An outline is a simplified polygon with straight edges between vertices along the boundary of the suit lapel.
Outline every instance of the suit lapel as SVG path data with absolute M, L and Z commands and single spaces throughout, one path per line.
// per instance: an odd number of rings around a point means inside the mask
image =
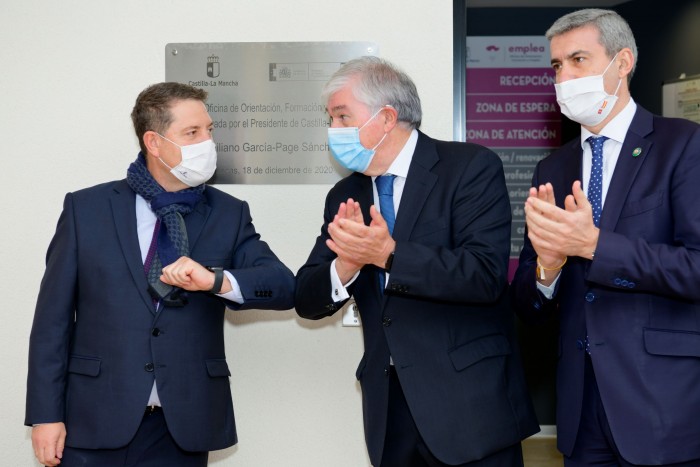
M 204 225 L 210 213 L 211 209 L 208 202 L 199 202 L 193 211 L 185 216 L 184 217 L 187 231 L 189 248 L 190 252 L 192 252 L 202 231 Z M 205 188 L 205 199 L 208 200 L 206 192 L 208 188 Z
M 364 174 L 355 173 L 358 177 L 356 190 L 353 190 L 357 197 L 356 201 L 360 203 L 361 210 L 365 224 L 369 225 L 371 221 L 370 208 L 374 203 L 373 190 L 373 183 L 371 177 L 363 175 Z
M 438 162 L 439 158 L 434 140 L 419 132 L 418 140 L 409 169 L 394 227 L 393 238 L 397 241 L 408 241 L 425 202 L 436 183 L 438 176 L 429 171 Z
M 142 261 L 137 230 L 135 203 L 135 194 L 124 180 L 116 184 L 110 200 L 112 208 L 114 224 L 126 263 L 141 297 L 151 313 L 156 314 L 152 299 L 148 292 L 148 285 Z
M 566 148 L 568 153 L 565 155 L 562 170 L 552 176 L 560 177 L 559 183 L 552 183 L 556 186 L 562 186 L 561 192 L 555 191 L 556 203 L 560 208 L 564 209 L 564 201 L 567 195 L 571 193 L 573 184 L 577 180 L 582 180 L 582 150 L 579 137 L 570 142 Z M 539 183 L 544 183 L 551 180 L 544 180 Z
M 638 106 L 637 111 L 629 128 L 621 149 L 606 197 L 605 203 L 601 217 L 600 226 L 609 230 L 614 230 L 631 187 L 640 169 L 652 146 L 652 142 L 646 139 L 647 135 L 653 131 L 653 116 L 646 110 Z M 639 155 L 634 156 L 635 152 Z

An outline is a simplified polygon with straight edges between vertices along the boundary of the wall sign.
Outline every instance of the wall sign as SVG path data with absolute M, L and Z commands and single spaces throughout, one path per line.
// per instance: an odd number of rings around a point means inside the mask
M 330 77 L 344 62 L 360 56 L 377 54 L 377 45 L 370 42 L 281 42 L 277 43 L 172 43 L 165 46 L 165 80 L 186 83 L 209 91 L 207 109 L 214 122 L 214 138 L 219 156 L 216 173 L 210 183 L 267 184 L 319 184 L 334 183 L 348 173 L 333 161 L 328 149 L 327 138 L 328 117 L 320 100 L 321 89 Z

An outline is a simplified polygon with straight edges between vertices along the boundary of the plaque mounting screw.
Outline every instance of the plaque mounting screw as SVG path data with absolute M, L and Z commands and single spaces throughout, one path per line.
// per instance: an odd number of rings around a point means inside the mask
M 171 51 L 172 55 L 176 56 L 178 54 L 178 50 L 176 49 L 174 49 Z

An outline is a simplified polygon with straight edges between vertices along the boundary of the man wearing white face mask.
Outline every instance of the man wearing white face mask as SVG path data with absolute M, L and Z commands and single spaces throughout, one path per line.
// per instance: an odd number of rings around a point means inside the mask
M 507 305 L 507 268 L 509 251 L 511 211 L 500 158 L 487 148 L 469 143 L 436 141 L 418 130 L 423 114 L 414 81 L 387 61 L 374 57 L 362 57 L 345 63 L 326 84 L 322 95 L 332 122 L 328 135 L 330 151 L 340 164 L 354 172 L 334 186 L 327 196 L 322 231 L 305 265 L 297 273 L 296 311 L 300 316 L 314 320 L 335 314 L 353 295 L 362 319 L 365 347 L 356 375 L 362 385 L 365 437 L 370 460 L 375 467 L 523 467 L 520 441 L 539 430 L 526 389 L 513 330 L 513 316 Z
M 36 457 L 43 465 L 73 467 L 159 466 L 198 467 L 207 465 L 208 451 L 226 448 L 237 441 L 223 333 L 225 309 L 290 309 L 293 305 L 294 277 L 256 233 L 246 203 L 204 184 L 216 171 L 216 152 L 211 133 L 212 123 L 205 106 L 206 91 L 178 83 L 159 83 L 145 89 L 138 97 L 131 115 L 142 152 L 127 170 L 127 178 L 68 194 L 47 257 L 47 265 L 38 300 L 31 334 L 25 424 L 33 426 L 32 441 Z
M 614 466 L 665 465 L 677 467 L 700 466 L 700 391 L 696 390 L 700 377 L 700 214 L 696 201 L 700 196 L 700 126 L 690 121 L 657 117 L 636 104 L 629 94 L 629 83 L 637 61 L 636 43 L 628 24 L 614 11 L 590 9 L 574 12 L 557 20 L 547 32 L 556 79 L 556 94 L 563 114 L 581 124 L 581 137 L 563 146 L 537 165 L 526 206 L 527 235 L 511 290 L 516 311 L 526 321 L 558 320 L 560 331 L 560 356 L 557 372 L 557 415 L 558 449 L 564 454 L 566 466 Z

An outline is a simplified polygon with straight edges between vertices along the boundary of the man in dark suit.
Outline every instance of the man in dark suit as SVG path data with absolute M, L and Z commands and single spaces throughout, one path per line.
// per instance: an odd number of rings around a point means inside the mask
M 237 442 L 223 334 L 224 309 L 289 309 L 293 307 L 294 277 L 255 232 L 247 204 L 203 183 L 214 174 L 217 153 L 211 136 L 212 122 L 205 107 L 206 92 L 182 83 L 162 83 L 147 87 L 138 97 L 131 116 L 142 150 L 128 169 L 127 178 L 68 194 L 47 257 L 47 265 L 37 303 L 30 343 L 26 423 L 33 426 L 32 439 L 37 460 L 49 466 L 207 466 L 207 451 L 229 447 Z
M 528 321 L 542 321 L 552 318 L 560 321 L 560 340 L 557 391 L 558 444 L 567 466 L 700 465 L 700 254 L 700 211 L 695 204 L 700 194 L 700 126 L 687 120 L 663 118 L 651 114 L 632 100 L 628 86 L 638 55 L 629 25 L 614 11 L 591 9 L 572 13 L 557 20 L 547 33 L 556 80 L 557 98 L 564 114 L 581 125 L 581 137 L 563 146 L 538 164 L 525 208 L 528 230 L 512 289 L 519 314 Z
M 308 259 L 297 275 L 296 311 L 303 317 L 317 319 L 334 314 L 353 295 L 358 305 L 364 333 L 365 352 L 356 374 L 362 387 L 366 444 L 372 464 L 378 467 L 446 466 L 522 466 L 521 440 L 539 430 L 524 383 L 512 326 L 513 318 L 506 303 L 506 281 L 511 213 L 500 159 L 486 148 L 471 144 L 436 141 L 418 131 L 421 120 L 420 100 L 411 78 L 377 57 L 365 57 L 347 62 L 327 83 L 323 95 L 332 123 L 329 133 L 329 147 L 339 163 L 355 172 L 334 185 L 327 197 L 322 230 Z

